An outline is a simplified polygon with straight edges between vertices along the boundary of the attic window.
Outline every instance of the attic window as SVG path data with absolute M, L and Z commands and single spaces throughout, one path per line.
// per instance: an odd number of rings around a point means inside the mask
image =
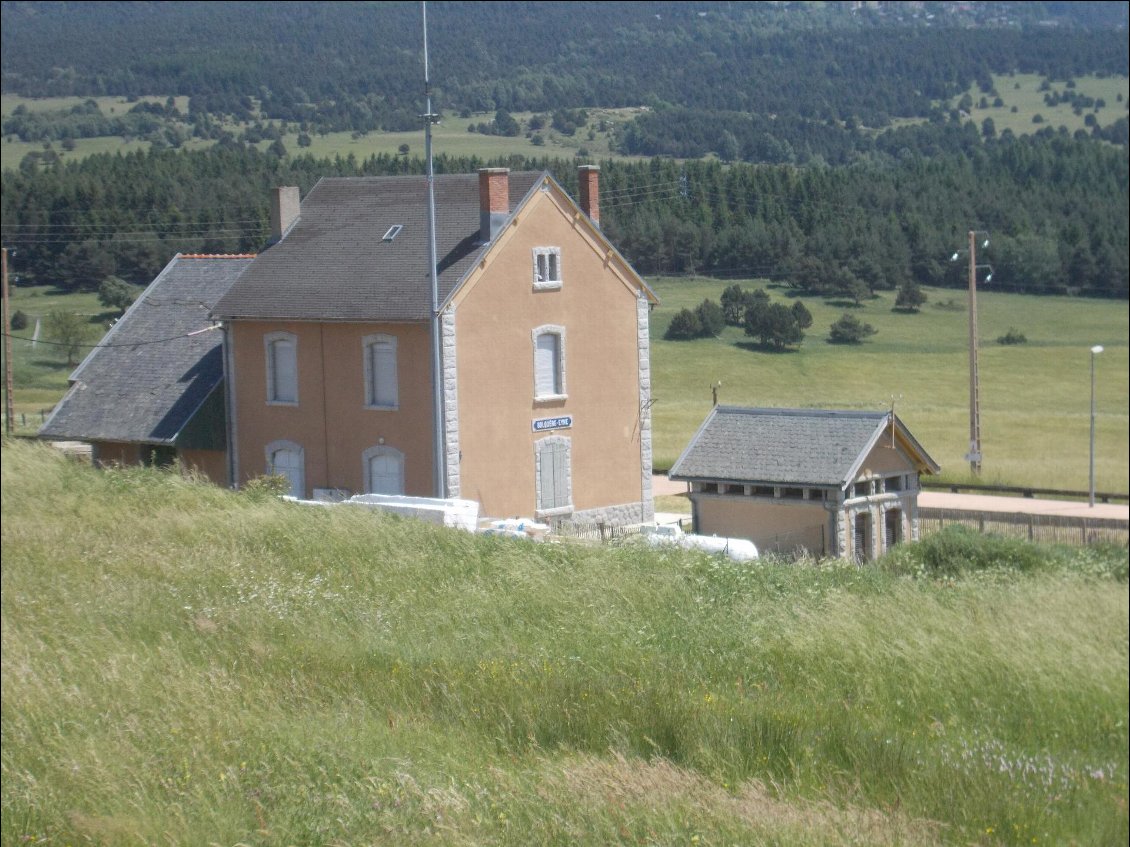
M 533 251 L 533 286 L 535 291 L 552 290 L 559 290 L 562 286 L 561 251 L 560 247 L 535 247 Z
M 403 228 L 403 225 L 392 225 L 384 235 L 382 240 L 385 242 L 390 242 L 400 233 Z

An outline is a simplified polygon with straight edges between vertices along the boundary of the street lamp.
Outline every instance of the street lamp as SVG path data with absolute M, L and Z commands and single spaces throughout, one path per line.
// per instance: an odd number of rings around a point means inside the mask
M 969 290 L 968 301 L 969 323 L 970 419 L 969 452 L 965 458 L 970 462 L 970 469 L 974 475 L 980 475 L 982 458 L 981 445 L 979 387 L 978 344 L 976 295 L 977 269 L 986 268 L 990 271 L 984 281 L 989 282 L 992 278 L 992 266 L 986 264 L 978 265 L 976 261 L 977 235 L 985 236 L 981 247 L 987 248 L 989 244 L 988 232 L 972 230 L 968 234 L 969 244 L 967 251 L 969 259 L 968 282 Z M 960 257 L 961 251 L 957 251 L 951 257 L 951 261 L 955 261 Z
M 1095 504 L 1095 382 L 1095 359 L 1097 355 L 1103 352 L 1104 347 L 1097 345 L 1090 348 L 1091 355 L 1090 360 L 1091 365 L 1090 370 L 1091 383 L 1090 404 L 1090 443 L 1089 466 L 1089 507 L 1093 508 Z

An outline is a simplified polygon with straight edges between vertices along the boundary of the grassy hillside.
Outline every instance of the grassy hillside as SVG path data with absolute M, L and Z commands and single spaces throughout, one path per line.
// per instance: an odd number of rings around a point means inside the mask
M 670 467 L 711 408 L 711 384 L 721 380 L 720 403 L 761 406 L 887 409 L 894 397 L 897 411 L 951 480 L 967 475 L 969 396 L 967 293 L 959 290 L 928 290 L 929 300 L 918 314 L 893 313 L 894 292 L 884 292 L 857 308 L 801 296 L 815 319 L 802 345 L 792 352 L 775 353 L 759 351 L 742 329 L 729 327 L 718 338 L 668 342 L 662 339 L 673 314 L 710 298 L 717 302 L 728 283 L 715 280 L 668 278 L 653 283 L 663 303 L 652 315 L 653 409 L 657 467 Z M 1090 378 L 1090 347 L 1099 343 L 1106 348 L 1097 360 L 1096 476 L 1099 490 L 1126 491 L 1130 482 L 1130 325 L 1126 303 L 994 293 L 991 288 L 978 290 L 983 480 L 1085 491 L 1088 481 Z M 879 331 L 857 347 L 827 344 L 829 326 L 846 311 L 873 325 Z M 1029 339 L 1025 344 L 1004 347 L 995 341 L 1014 327 Z M 776 301 L 791 303 L 783 289 L 768 289 Z M 765 287 L 767 283 L 741 282 L 743 288 Z
M 979 545 L 946 533 L 872 568 L 765 562 L 740 566 L 698 554 L 519 543 L 480 538 L 344 508 L 313 509 L 197 484 L 153 470 L 96 472 L 37 445 L 3 443 L 2 776 L 3 844 L 734 844 L 1113 844 L 1127 841 L 1127 603 L 1125 550 L 1039 551 L 1021 544 Z
M 967 92 L 973 103 L 968 116 L 980 127 L 985 118 L 992 118 L 998 134 L 1007 128 L 1017 135 L 1029 135 L 1047 127 L 1066 127 L 1070 132 L 1086 127 L 1085 116 L 1090 112 L 1102 127 L 1126 116 L 1130 89 L 1130 78 L 1115 76 L 1079 76 L 1070 89 L 1063 80 L 1042 91 L 1043 76 L 1035 74 L 994 75 L 995 95 L 986 95 L 974 86 Z M 588 124 L 571 137 L 547 128 L 539 132 L 541 144 L 534 144 L 524 131 L 519 137 L 490 136 L 467 132 L 468 125 L 492 122 L 495 113 L 477 113 L 467 117 L 448 113 L 433 131 L 435 150 L 451 156 L 478 156 L 485 159 L 508 155 L 569 157 L 582 150 L 595 159 L 631 159 L 615 154 L 611 148 L 615 131 L 641 111 L 641 107 L 616 109 L 588 108 Z M 408 144 L 412 155 L 423 155 L 423 128 L 409 132 L 373 132 L 362 135 L 350 132 L 313 134 L 310 148 L 299 148 L 297 126 L 267 120 L 283 129 L 283 141 L 290 155 L 309 153 L 319 158 L 353 154 L 360 160 L 375 154 L 395 154 L 402 144 Z M 109 117 L 123 115 L 135 104 L 122 97 L 94 97 L 27 98 L 5 93 L 0 100 L 0 119 L 9 117 L 19 105 L 32 112 L 66 111 L 92 98 L 103 114 Z M 63 161 L 77 160 L 93 154 L 149 149 L 148 140 L 116 137 L 75 138 L 73 150 L 66 150 L 56 141 L 51 147 Z M 0 167 L 13 170 L 28 153 L 44 150 L 42 142 L 23 142 L 9 134 L 0 144 Z M 1076 114 L 1072 104 L 1065 101 L 1049 106 L 1044 99 L 1049 90 L 1058 94 L 1077 93 L 1105 101 L 1105 106 Z M 224 123 L 224 127 L 238 136 L 250 127 L 251 123 Z M 525 130 L 533 112 L 515 112 L 513 116 Z M 213 144 L 192 139 L 184 143 L 187 149 L 199 149 Z M 137 102 L 165 103 L 166 97 L 139 97 Z M 188 97 L 176 97 L 176 104 L 187 115 Z M 894 126 L 923 123 L 919 120 L 895 119 Z M 961 97 L 940 105 L 956 109 Z M 1002 106 L 991 105 L 999 94 Z M 980 106 L 983 95 L 989 100 L 985 108 Z M 270 142 L 257 144 L 264 151 Z M 1033 123 L 1038 114 L 1043 120 Z
M 1079 129 L 1086 129 L 1085 116 L 1091 112 L 1100 126 L 1107 126 L 1126 116 L 1130 94 L 1130 79 L 1123 77 L 1079 77 L 1069 89 L 1065 81 L 1058 81 L 1042 91 L 1043 77 L 1033 74 L 1016 74 L 1007 76 L 993 75 L 994 87 L 1002 101 L 1001 107 L 992 106 L 996 95 L 986 95 L 975 86 L 967 92 L 974 104 L 969 114 L 979 128 L 987 117 L 993 119 L 997 133 L 1009 128 L 1016 135 L 1030 134 L 1048 126 L 1056 128 L 1065 127 L 1072 133 Z M 1044 96 L 1053 92 L 1061 95 L 1072 92 L 1106 102 L 1103 107 L 1084 109 L 1077 115 L 1071 103 L 1061 102 L 1049 106 Z M 987 109 L 980 106 L 982 96 L 988 99 Z M 1038 116 L 1044 119 L 1038 124 L 1032 120 Z
M 67 364 L 65 350 L 50 341 L 46 318 L 54 311 L 78 313 L 88 320 L 90 340 L 95 341 L 103 335 L 118 313 L 102 306 L 93 292 L 68 294 L 47 286 L 30 286 L 11 288 L 11 308 L 14 315 L 18 311 L 27 316 L 28 324 L 24 330 L 13 330 L 13 402 L 18 432 L 25 434 L 33 433 L 66 390 L 68 376 L 74 369 Z
M 540 143 L 534 143 L 525 130 L 534 112 L 517 112 L 513 116 L 524 129 L 518 137 L 494 136 L 468 131 L 468 126 L 493 122 L 495 113 L 476 113 L 466 117 L 448 113 L 433 130 L 433 142 L 436 152 L 452 156 L 477 156 L 484 159 L 514 155 L 536 158 L 544 156 L 569 158 L 580 153 L 598 159 L 632 160 L 637 157 L 618 156 L 611 148 L 614 132 L 639 112 L 639 108 L 595 108 L 587 110 L 588 124 L 570 137 L 547 126 L 538 132 Z M 317 158 L 355 155 L 360 161 L 374 154 L 396 154 L 404 143 L 410 146 L 410 155 L 422 157 L 424 150 L 423 128 L 407 132 L 374 132 L 363 134 L 350 132 L 312 133 L 310 147 L 299 146 L 297 125 L 280 122 L 264 121 L 281 128 L 283 144 L 291 155 L 310 154 Z M 7 94 L 0 97 L 0 119 L 6 119 L 19 106 L 33 112 L 64 112 L 91 99 L 95 101 L 103 115 L 110 117 L 124 115 L 135 104 L 122 97 L 95 97 L 28 98 Z M 72 150 L 65 149 L 60 142 L 52 142 L 49 147 L 64 161 L 77 161 L 91 155 L 149 149 L 151 143 L 145 139 L 104 136 L 74 139 Z M 25 142 L 9 134 L 0 143 L 0 169 L 16 169 L 28 153 L 45 151 L 44 142 Z M 227 121 L 222 126 L 238 137 L 253 124 Z M 215 142 L 190 139 L 184 143 L 185 150 L 211 147 Z M 182 113 L 187 114 L 188 97 L 176 97 L 176 103 Z M 141 97 L 138 102 L 165 103 L 164 97 Z M 186 131 L 192 128 L 183 122 L 168 122 Z M 270 146 L 269 140 L 256 144 L 264 151 Z

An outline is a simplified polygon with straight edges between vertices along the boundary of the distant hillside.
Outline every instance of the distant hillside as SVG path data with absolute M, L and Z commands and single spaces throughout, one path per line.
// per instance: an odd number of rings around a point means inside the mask
M 1030 72 L 1062 79 L 1086 73 L 1127 74 L 1126 3 L 1073 3 L 884 4 L 877 9 L 852 9 L 849 3 L 435 2 L 429 5 L 429 47 L 437 107 L 450 111 L 553 111 L 566 108 L 673 104 L 707 110 L 795 116 L 817 122 L 856 119 L 869 126 L 884 127 L 892 117 L 925 117 L 937 101 L 954 96 L 995 73 Z M 191 95 L 193 113 L 242 115 L 255 103 L 269 119 L 303 122 L 323 129 L 392 130 L 417 126 L 423 84 L 421 15 L 417 3 L 123 3 L 3 2 L 2 69 L 3 91 L 27 95 Z

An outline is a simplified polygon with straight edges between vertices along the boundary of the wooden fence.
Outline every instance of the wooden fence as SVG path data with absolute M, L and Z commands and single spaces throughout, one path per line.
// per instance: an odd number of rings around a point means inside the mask
M 1126 545 L 1130 539 L 1130 522 L 1121 519 L 1078 516 L 1060 516 L 1041 514 L 1003 513 L 950 509 L 924 508 L 920 506 L 918 512 L 920 538 L 952 524 L 960 524 L 982 532 L 1040 542 L 1081 545 L 1103 541 Z
M 919 482 L 923 490 L 947 491 L 951 493 L 972 492 L 991 494 L 1017 495 L 1027 498 L 1047 498 L 1069 500 L 1087 500 L 1090 496 L 1088 491 L 1063 490 L 1020 486 L 1009 486 L 939 482 L 939 481 L 924 479 Z M 1130 495 L 1123 493 L 1095 491 L 1095 500 L 1103 503 L 1118 502 L 1130 502 Z

